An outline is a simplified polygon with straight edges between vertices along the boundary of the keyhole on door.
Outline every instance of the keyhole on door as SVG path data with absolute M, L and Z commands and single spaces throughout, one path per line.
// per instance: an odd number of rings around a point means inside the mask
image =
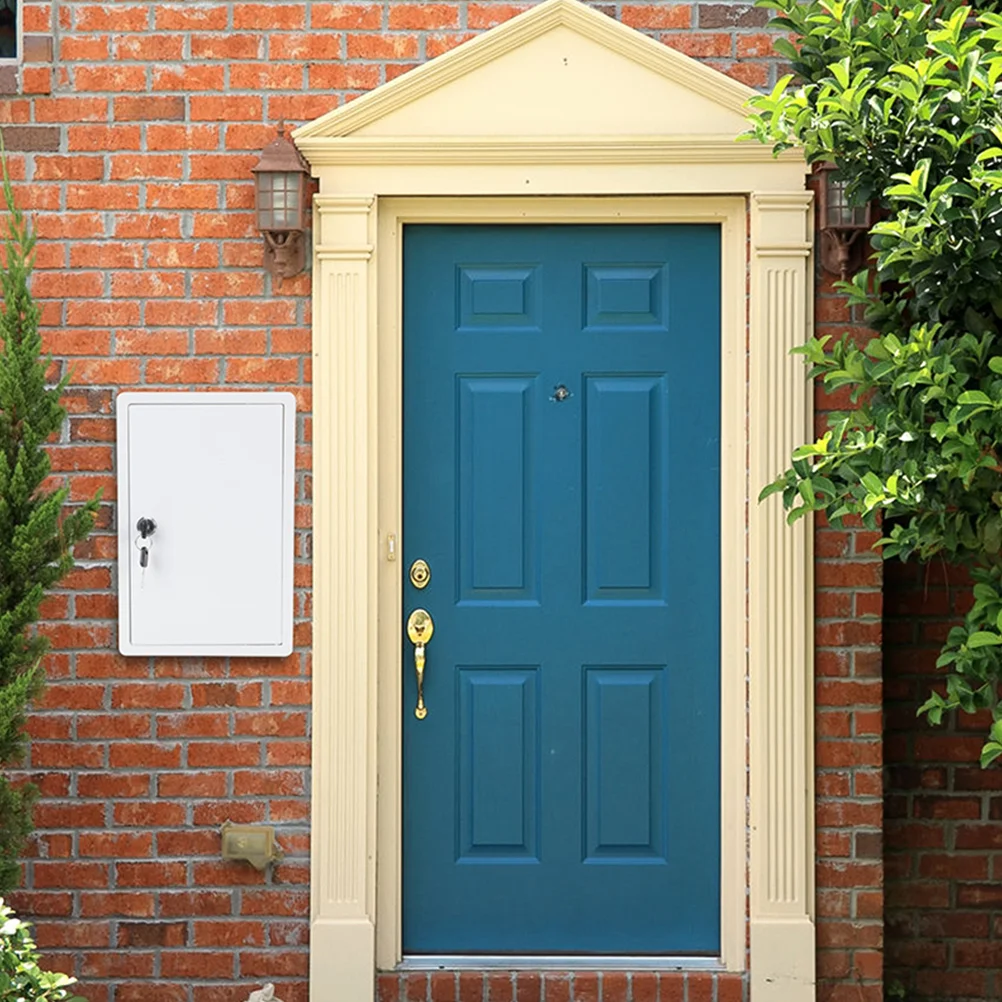
M 423 589 L 430 582 L 431 573 L 429 565 L 422 559 L 418 559 L 412 565 L 409 572 L 410 581 L 416 589 Z

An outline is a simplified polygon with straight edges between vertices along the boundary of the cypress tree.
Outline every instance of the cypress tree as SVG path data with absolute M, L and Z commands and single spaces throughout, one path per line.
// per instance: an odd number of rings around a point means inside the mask
M 0 290 L 4 299 L 0 319 L 0 629 L 0 767 L 19 764 L 26 746 L 24 727 L 27 708 L 43 687 L 41 660 L 49 644 L 34 629 L 43 595 L 73 567 L 72 547 L 91 532 L 99 496 L 73 510 L 67 509 L 68 487 L 46 487 L 51 465 L 44 444 L 58 437 L 67 415 L 59 400 L 70 376 L 53 385 L 46 385 L 51 358 L 43 355 L 39 327 L 40 311 L 29 290 L 35 237 L 22 211 L 16 205 L 5 158 L 2 162 L 3 194 L 7 210 L 5 260 L 0 270 Z M 14 785 L 0 773 L 0 894 L 16 885 L 20 876 L 18 861 L 31 828 L 31 812 L 38 791 L 30 785 Z

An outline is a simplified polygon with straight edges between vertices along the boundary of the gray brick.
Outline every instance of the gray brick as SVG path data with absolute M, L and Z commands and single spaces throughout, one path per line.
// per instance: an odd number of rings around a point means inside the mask
M 5 149 L 9 151 L 38 152 L 56 152 L 59 148 L 61 129 L 57 126 L 17 125 L 5 125 L 0 127 Z
M 769 11 L 743 4 L 727 3 L 703 4 L 698 7 L 698 23 L 700 28 L 760 28 L 766 25 L 770 17 Z

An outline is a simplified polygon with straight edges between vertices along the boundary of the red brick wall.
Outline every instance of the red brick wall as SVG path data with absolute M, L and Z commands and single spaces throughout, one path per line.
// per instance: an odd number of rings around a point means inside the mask
M 38 937 L 50 963 L 78 975 L 91 1002 L 197 1002 L 244 1002 L 248 988 L 272 979 L 285 1002 L 306 999 L 308 885 L 310 278 L 274 283 L 261 271 L 261 239 L 253 227 L 250 167 L 280 118 L 303 123 L 529 6 L 490 2 L 328 2 L 324 0 L 187 0 L 170 3 L 31 2 L 25 10 L 34 60 L 11 79 L 0 76 L 0 122 L 23 204 L 32 208 L 40 236 L 35 291 L 43 302 L 46 342 L 61 367 L 74 366 L 67 433 L 52 452 L 77 501 L 104 487 L 98 534 L 80 553 L 81 567 L 46 604 L 51 686 L 35 719 L 29 771 L 43 787 L 36 840 L 16 906 L 38 921 Z M 282 660 L 123 658 L 115 653 L 114 395 L 120 388 L 291 388 L 300 400 L 296 653 Z M 869 535 L 855 530 L 818 535 L 818 908 L 822 999 L 867 1002 L 879 998 L 880 884 L 879 566 L 868 552 Z M 741 3 L 603 2 L 593 6 L 754 86 L 770 86 L 777 73 L 763 11 Z M 746 990 L 742 979 L 609 974 L 575 979 L 574 998 L 618 1002 L 628 990 L 636 1002 L 736 1002 Z M 465 998 L 557 1002 L 572 993 L 568 979 L 469 975 L 383 981 L 384 998 L 449 1000 L 463 985 Z M 218 825 L 225 819 L 276 823 L 287 860 L 267 874 L 218 860 Z M 819 322 L 841 322 L 841 303 L 825 294 L 817 305 Z
M 465 971 L 398 974 L 381 973 L 378 980 L 378 1002 L 719 1002 L 743 1002 L 747 997 L 747 986 L 742 975 L 720 975 L 708 972 L 546 972 L 493 972 Z
M 883 897 L 882 831 L 883 827 L 881 632 L 883 562 L 872 548 L 881 533 L 864 530 L 859 524 L 835 531 L 821 520 L 815 533 L 816 701 L 816 809 L 818 952 L 819 1002 L 880 1002 L 882 995 Z M 834 291 L 832 278 L 818 269 L 815 317 L 817 335 L 851 332 L 861 342 L 872 336 Z M 846 394 L 827 395 L 819 388 L 815 396 L 818 431 L 823 430 L 823 412 L 851 406 Z
M 939 675 L 934 663 L 950 626 L 963 614 L 970 600 L 964 574 L 935 564 L 925 568 L 895 563 L 888 565 L 886 587 L 886 690 L 888 790 L 886 804 L 887 928 L 887 981 L 908 988 L 909 998 L 972 1002 L 1002 996 L 1002 770 L 979 768 L 978 757 L 986 725 L 984 719 L 962 716 L 937 729 L 915 715 Z

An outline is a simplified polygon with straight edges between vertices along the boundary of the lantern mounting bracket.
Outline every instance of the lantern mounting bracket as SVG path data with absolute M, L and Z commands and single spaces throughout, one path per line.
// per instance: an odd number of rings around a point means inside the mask
M 822 227 L 821 232 L 820 257 L 822 268 L 828 273 L 838 275 L 844 282 L 852 272 L 858 271 L 862 264 L 864 241 L 859 240 L 860 230 L 844 229 L 836 227 Z
M 273 277 L 288 278 L 296 276 L 304 271 L 306 258 L 304 233 L 298 232 L 264 231 L 265 244 L 264 253 L 264 267 Z

